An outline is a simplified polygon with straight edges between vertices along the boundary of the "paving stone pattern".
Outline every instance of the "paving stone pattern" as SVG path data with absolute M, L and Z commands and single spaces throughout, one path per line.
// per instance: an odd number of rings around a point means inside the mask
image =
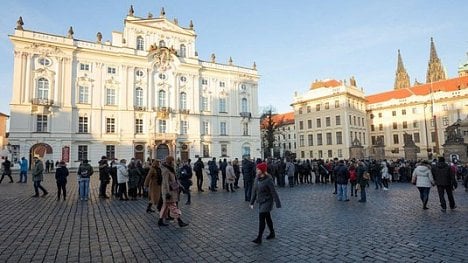
M 147 201 L 143 199 L 123 202 L 113 199 L 103 200 L 98 198 L 98 177 L 93 175 L 91 182 L 91 199 L 87 202 L 78 200 L 76 176 L 71 174 L 67 187 L 69 192 L 67 201 L 56 201 L 56 190 L 55 181 L 52 174 L 47 174 L 43 184 L 50 193 L 47 197 L 31 198 L 34 192 L 30 176 L 27 184 L 9 184 L 6 178 L 0 186 L 0 262 L 468 262 L 468 194 L 461 187 L 454 192 L 458 208 L 443 214 L 439 208 L 437 192 L 434 187 L 430 193 L 429 210 L 422 210 L 417 189 L 411 184 L 393 183 L 388 191 L 369 189 L 368 203 L 359 203 L 356 197 L 352 197 L 350 202 L 337 202 L 331 185 L 303 185 L 292 188 L 278 188 L 283 207 L 272 212 L 277 238 L 273 240 L 264 240 L 262 245 L 256 245 L 250 241 L 256 237 L 258 222 L 258 212 L 250 209 L 245 201 L 242 188 L 235 193 L 219 192 L 192 193 L 192 206 L 184 205 L 186 197 L 182 196 L 181 206 L 184 220 L 189 223 L 189 227 L 179 228 L 174 221 L 167 227 L 158 228 L 156 215 L 145 213 Z M 264 237 L 269 233 L 266 229 Z

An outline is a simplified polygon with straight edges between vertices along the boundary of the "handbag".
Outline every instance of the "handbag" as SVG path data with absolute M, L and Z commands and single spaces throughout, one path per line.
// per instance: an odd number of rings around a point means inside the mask
M 171 191 L 178 191 L 179 189 L 179 184 L 177 180 L 170 182 L 169 187 Z

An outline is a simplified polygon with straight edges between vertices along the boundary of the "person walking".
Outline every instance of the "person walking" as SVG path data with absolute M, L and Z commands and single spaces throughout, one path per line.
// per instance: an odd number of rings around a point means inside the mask
M 191 202 L 191 195 L 190 188 L 193 183 L 192 184 L 193 171 L 192 173 L 191 161 L 189 158 L 186 163 L 185 161 L 184 163 L 180 169 L 180 173 L 179 177 L 181 186 L 180 191 L 187 195 L 187 200 L 185 204 L 190 206 Z
M 148 213 L 152 213 L 156 211 L 152 209 L 152 205 L 156 205 L 158 204 L 160 199 L 161 193 L 162 176 L 160 166 L 160 161 L 158 160 L 154 160 L 151 165 L 151 167 L 145 180 L 144 185 L 145 188 L 148 189 L 148 194 L 149 200 L 146 211 Z
M 127 192 L 127 183 L 129 179 L 129 173 L 127 169 L 126 163 L 126 159 L 121 159 L 119 163 L 116 167 L 117 172 L 118 192 L 118 194 L 119 200 L 123 201 L 127 201 L 129 200 Z
M 47 195 L 48 191 L 42 186 L 41 187 L 41 182 L 43 179 L 44 167 L 44 163 L 36 156 L 33 158 L 34 162 L 34 167 L 32 171 L 32 179 L 34 183 L 35 195 L 32 197 L 39 197 L 39 189 L 43 191 L 43 197 Z
M 267 173 L 267 164 L 263 162 L 256 166 L 257 175 L 255 180 L 253 189 L 252 193 L 252 197 L 250 201 L 250 208 L 253 209 L 256 200 L 258 205 L 259 217 L 259 226 L 257 238 L 252 241 L 257 244 L 262 244 L 262 238 L 265 227 L 265 223 L 267 224 L 270 232 L 266 239 L 272 239 L 276 237 L 276 236 L 270 212 L 272 211 L 273 207 L 273 203 L 275 203 L 277 208 L 281 208 L 281 203 L 278 195 L 275 189 L 272 177 Z
M 112 179 L 111 188 L 111 194 L 114 196 L 118 196 L 118 187 L 117 172 L 117 168 L 118 164 L 116 163 L 116 159 L 115 159 L 111 161 L 110 166 L 109 173 Z
M 110 169 L 108 163 L 107 157 L 106 156 L 102 156 L 100 161 L 99 162 L 99 178 L 100 182 L 99 193 L 99 197 L 102 198 L 107 199 L 110 197 L 106 195 L 107 188 L 108 183 L 109 185 L 110 179 Z
M 436 165 L 432 167 L 431 171 L 433 175 L 434 180 L 437 187 L 442 212 L 446 212 L 447 207 L 445 197 L 445 193 L 446 191 L 449 202 L 450 209 L 455 209 L 456 206 L 452 190 L 457 188 L 457 182 L 455 178 L 455 174 L 452 171 L 450 167 L 445 161 L 445 157 L 439 157 Z
M 288 157 L 286 160 L 286 163 L 285 172 L 288 178 L 288 182 L 290 187 L 292 187 L 294 186 L 294 182 L 295 166 Z
M 61 194 L 63 194 L 63 199 L 65 202 L 66 198 L 66 190 L 67 178 L 69 174 L 69 171 L 64 161 L 60 161 L 59 163 L 59 167 L 55 170 L 55 176 L 57 187 L 57 201 L 59 201 L 61 197 Z
M 25 157 L 22 157 L 20 163 L 20 178 L 18 182 L 19 183 L 27 183 L 27 176 L 28 166 L 28 162 Z
M 179 182 L 177 181 L 176 174 L 174 167 L 174 157 L 168 155 L 161 167 L 162 179 L 161 190 L 163 199 L 163 203 L 162 207 L 160 211 L 160 215 L 158 223 L 158 226 L 165 226 L 169 225 L 164 222 L 165 218 L 169 215 L 176 219 L 177 219 L 179 227 L 184 227 L 188 225 L 187 223 L 184 223 L 180 217 L 181 215 L 181 210 L 177 207 L 177 203 L 179 200 Z
M 426 210 L 428 209 L 427 205 L 429 197 L 430 190 L 433 185 L 434 185 L 434 181 L 432 173 L 430 167 L 429 169 L 430 164 L 426 161 L 421 161 L 414 170 L 412 174 L 412 182 L 418 189 L 420 193 L 420 197 L 423 204 L 423 209 Z
M 2 175 L 0 180 L 0 184 L 3 180 L 5 175 L 7 175 L 10 179 L 10 183 L 12 183 L 14 182 L 12 177 L 11 174 L 11 163 L 8 159 L 8 157 L 4 157 L 4 162 L 2 164 L 2 171 L 3 169 Z
M 89 188 L 90 178 L 93 173 L 93 169 L 89 163 L 88 160 L 83 160 L 78 169 L 77 173 L 80 179 L 79 184 L 80 200 L 83 201 L 88 201 L 89 195 Z

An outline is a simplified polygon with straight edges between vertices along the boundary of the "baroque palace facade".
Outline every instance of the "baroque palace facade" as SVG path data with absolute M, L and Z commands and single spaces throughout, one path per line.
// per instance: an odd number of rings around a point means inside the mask
M 110 158 L 163 158 L 169 154 L 181 159 L 201 157 L 236 157 L 259 154 L 261 148 L 258 109 L 258 75 L 255 63 L 252 68 L 235 66 L 230 58 L 226 64 L 218 63 L 213 53 L 209 62 L 198 59 L 195 42 L 196 36 L 192 21 L 188 27 L 181 27 L 176 19 L 168 20 L 163 8 L 158 18 L 149 14 L 147 18 L 136 17 L 132 6 L 124 22 L 123 32 L 112 32 L 112 41 L 102 41 L 102 34 L 98 31 L 95 41 L 78 40 L 73 37 L 74 32 L 70 26 L 67 37 L 25 30 L 22 18 L 18 21 L 14 34 L 10 36 L 14 49 L 14 70 L 13 93 L 10 106 L 11 110 L 9 141 L 15 150 L 14 155 L 32 157 L 38 155 L 46 159 L 68 161 L 73 168 L 79 164 L 74 162 L 86 159 L 97 161 L 103 154 Z

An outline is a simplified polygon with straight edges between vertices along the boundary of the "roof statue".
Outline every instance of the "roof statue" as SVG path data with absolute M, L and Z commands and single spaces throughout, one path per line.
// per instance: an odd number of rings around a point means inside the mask
M 147 16 L 149 19 L 153 18 L 153 14 L 150 12 L 149 11 Z
M 428 64 L 428 68 L 426 78 L 426 83 L 430 83 L 435 82 L 446 79 L 446 75 L 440 59 L 439 58 L 437 54 L 434 42 L 432 37 L 431 36 L 430 52 L 430 56 Z
M 67 38 L 73 39 L 74 32 L 72 26 L 70 26 L 70 27 L 67 34 Z
M 97 42 L 100 43 L 101 43 L 102 39 L 102 33 L 101 32 L 97 32 L 96 39 L 97 37 Z
M 190 20 L 189 28 L 192 30 L 194 30 L 194 25 L 192 20 Z
M 253 62 L 253 69 L 256 70 L 257 68 L 256 62 Z
M 350 85 L 356 87 L 357 87 L 356 81 L 353 75 L 350 79 Z
M 212 53 L 211 56 L 211 61 L 212 63 L 216 63 L 216 57 L 214 53 Z
M 395 90 L 400 89 L 406 88 L 410 88 L 410 81 L 409 76 L 404 66 L 400 51 L 399 49 L 398 51 L 397 68 L 396 73 L 394 87 Z
M 232 57 L 230 57 L 228 63 L 229 65 L 233 65 L 233 62 Z
M 175 25 L 178 25 L 178 19 L 176 18 L 175 17 L 173 21 Z
M 166 13 L 164 7 L 162 7 L 160 13 L 160 17 L 165 17 Z
M 131 5 L 128 12 L 128 16 L 134 16 L 134 10 L 133 5 Z
M 17 21 L 16 26 L 16 30 L 23 30 L 23 27 L 24 23 L 22 18 L 21 15 Z

